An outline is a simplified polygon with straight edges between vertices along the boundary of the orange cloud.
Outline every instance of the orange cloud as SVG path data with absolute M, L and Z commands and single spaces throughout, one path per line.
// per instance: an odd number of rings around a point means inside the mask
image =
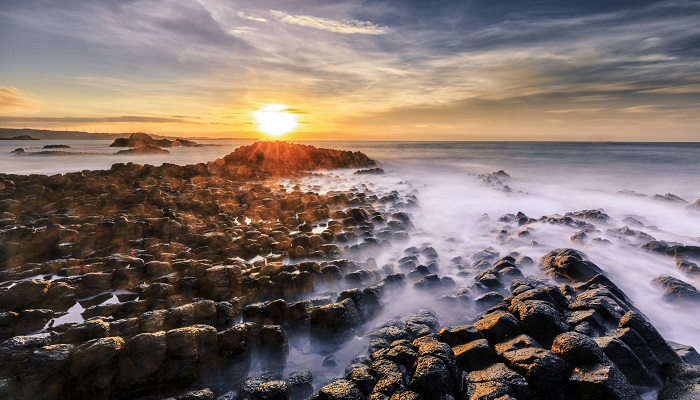
M 25 108 L 30 108 L 36 106 L 36 101 L 30 98 L 25 95 L 18 89 L 14 87 L 6 87 L 0 86 L 0 110 L 5 110 Z

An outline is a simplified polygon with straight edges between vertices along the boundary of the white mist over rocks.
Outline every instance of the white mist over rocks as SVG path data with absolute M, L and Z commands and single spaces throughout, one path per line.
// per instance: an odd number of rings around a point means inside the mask
M 439 264 L 438 275 L 453 278 L 455 289 L 440 292 L 413 289 L 411 278 L 405 289 L 389 292 L 383 312 L 375 319 L 377 328 L 390 319 L 423 309 L 436 310 L 441 326 L 469 323 L 482 311 L 448 301 L 444 297 L 475 284 L 474 274 L 460 273 L 471 264 L 473 255 L 488 248 L 498 254 L 493 261 L 510 254 L 531 257 L 535 265 L 520 267 L 525 276 L 546 277 L 537 265 L 542 256 L 557 248 L 572 248 L 582 251 L 621 288 L 667 340 L 700 348 L 700 328 L 696 303 L 666 300 L 661 289 L 650 282 L 660 276 L 670 276 L 700 288 L 700 273 L 688 274 L 678 269 L 673 256 L 652 252 L 640 246 L 653 240 L 700 246 L 700 209 L 690 205 L 700 198 L 700 188 L 693 182 L 700 173 L 699 146 L 695 144 L 485 143 L 314 143 L 314 145 L 361 151 L 382 162 L 386 174 L 366 176 L 340 172 L 342 179 L 310 178 L 301 190 L 325 190 L 367 189 L 378 195 L 394 191 L 402 196 L 415 195 L 421 206 L 409 209 L 415 229 L 407 243 L 392 243 L 392 250 L 372 255 L 378 266 L 400 264 L 407 248 L 430 246 L 437 251 Z M 579 213 L 585 210 L 594 210 L 587 215 L 574 215 L 572 220 L 561 219 L 569 213 Z M 418 264 L 428 265 L 432 261 L 420 255 Z M 367 261 L 363 254 L 357 261 Z M 528 222 L 518 221 L 525 216 Z

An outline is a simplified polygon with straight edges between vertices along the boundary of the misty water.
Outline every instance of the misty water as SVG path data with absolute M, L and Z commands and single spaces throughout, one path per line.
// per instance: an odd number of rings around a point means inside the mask
M 361 151 L 381 162 L 386 175 L 353 175 L 353 171 L 334 171 L 282 184 L 320 192 L 332 190 L 366 190 L 380 195 L 395 192 L 402 196 L 416 195 L 421 207 L 407 209 L 416 228 L 408 242 L 392 244 L 392 249 L 376 254 L 363 255 L 358 261 L 365 263 L 370 255 L 378 266 L 395 263 L 410 246 L 433 246 L 439 255 L 439 276 L 450 276 L 456 283 L 455 293 L 474 284 L 473 276 L 459 275 L 460 270 L 450 261 L 460 256 L 468 264 L 474 254 L 490 247 L 503 256 L 514 253 L 532 257 L 536 265 L 523 268 L 524 275 L 540 276 L 536 263 L 541 256 L 556 248 L 567 247 L 581 250 L 611 278 L 653 323 L 666 339 L 700 348 L 700 313 L 696 307 L 663 301 L 661 290 L 651 285 L 650 280 L 663 275 L 676 277 L 699 288 L 700 276 L 689 276 L 676 269 L 673 258 L 640 249 L 646 235 L 620 235 L 614 230 L 626 226 L 656 239 L 692 245 L 700 245 L 700 210 L 693 211 L 686 206 L 700 198 L 700 143 L 627 143 L 445 142 L 330 142 L 307 142 L 316 146 Z M 217 147 L 173 148 L 168 156 L 117 156 L 107 141 L 68 141 L 0 142 L 0 172 L 53 174 L 88 169 L 107 169 L 115 162 L 186 164 L 214 160 L 249 142 L 225 141 L 203 142 Z M 391 291 L 382 314 L 365 328 L 369 332 L 387 320 L 423 309 L 436 310 L 441 325 L 468 323 L 478 314 L 479 310 L 451 305 L 436 299 L 442 294 L 419 292 L 408 285 L 405 290 Z M 363 353 L 368 338 L 361 334 L 334 353 L 340 362 L 337 368 L 320 369 L 321 362 L 328 353 L 318 352 L 303 341 L 293 342 L 287 370 L 312 369 L 322 381 L 340 373 L 349 360 Z M 573 243 L 569 238 L 581 229 L 563 225 L 536 223 L 524 228 L 502 216 L 520 212 L 531 218 L 560 215 L 584 210 L 601 210 L 611 217 L 606 223 L 594 222 L 596 228 L 583 243 Z M 95 153 L 57 156 L 9 155 L 14 148 L 25 147 L 26 152 L 37 151 L 45 144 L 69 144 L 72 152 Z M 486 181 L 478 175 L 504 170 L 510 177 L 500 184 Z M 680 197 L 688 202 L 662 200 L 652 196 L 668 194 Z

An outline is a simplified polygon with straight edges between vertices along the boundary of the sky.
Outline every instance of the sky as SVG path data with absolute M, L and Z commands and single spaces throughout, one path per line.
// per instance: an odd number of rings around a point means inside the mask
M 276 103 L 297 116 L 298 126 L 284 138 L 318 140 L 483 140 L 700 141 L 700 0 L 589 0 L 585 1 L 529 0 L 346 0 L 245 0 L 0 0 L 0 127 L 23 127 L 111 132 L 144 132 L 199 137 L 263 137 L 253 116 L 256 111 Z

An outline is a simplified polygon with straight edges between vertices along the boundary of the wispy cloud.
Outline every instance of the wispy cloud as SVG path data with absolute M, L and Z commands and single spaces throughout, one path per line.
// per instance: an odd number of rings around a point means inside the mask
M 385 34 L 389 31 L 387 27 L 377 25 L 369 21 L 349 20 L 337 20 L 307 15 L 296 15 L 288 14 L 282 11 L 276 10 L 271 10 L 270 13 L 284 23 L 323 30 L 336 33 L 345 34 L 361 34 L 378 35 Z
M 199 122 L 193 121 L 189 118 L 179 116 L 165 117 L 137 116 L 100 117 L 46 117 L 0 116 L 0 122 L 9 123 L 97 123 L 184 123 L 194 124 Z
M 25 95 L 18 89 L 14 87 L 6 87 L 0 86 L 0 110 L 19 109 L 32 107 L 36 105 L 36 101 L 30 98 Z
M 237 16 L 242 19 L 252 21 L 263 23 L 267 22 L 267 19 L 266 19 L 262 17 L 251 15 L 249 15 L 241 11 L 239 11 L 238 13 L 237 11 Z

